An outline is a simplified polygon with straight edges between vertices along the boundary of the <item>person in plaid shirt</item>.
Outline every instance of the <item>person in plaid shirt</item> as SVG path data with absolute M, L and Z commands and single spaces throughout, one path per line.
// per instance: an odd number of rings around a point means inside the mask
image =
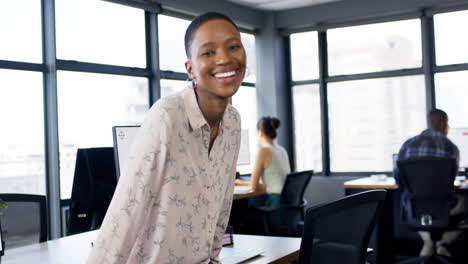
M 459 160 L 459 152 L 458 147 L 447 138 L 449 127 L 447 114 L 443 111 L 439 109 L 433 109 L 428 116 L 430 127 L 422 132 L 418 135 L 407 140 L 402 146 L 398 154 L 397 160 L 403 160 L 418 157 L 449 157 L 454 158 L 457 162 L 457 167 Z M 447 250 L 447 246 L 455 240 L 460 233 L 459 231 L 452 231 L 450 232 L 445 232 L 441 240 L 437 244 L 437 253 L 442 255 L 451 256 L 450 252 Z M 429 255 L 433 249 L 433 245 L 431 241 L 429 232 L 421 231 L 419 233 L 424 243 L 420 253 L 421 256 Z M 457 215 L 463 212 L 464 204 L 467 197 L 461 197 L 458 199 L 454 196 L 454 206 L 451 211 L 451 215 Z M 404 203 L 405 189 L 401 183 L 398 168 L 395 168 L 394 175 L 397 184 L 403 189 L 402 196 L 403 203 Z

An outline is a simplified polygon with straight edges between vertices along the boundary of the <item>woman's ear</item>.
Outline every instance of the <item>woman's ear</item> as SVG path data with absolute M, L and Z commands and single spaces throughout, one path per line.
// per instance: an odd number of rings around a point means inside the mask
M 193 80 L 195 76 L 194 77 L 192 65 L 191 61 L 186 61 L 185 64 L 186 70 L 188 74 L 189 78 Z

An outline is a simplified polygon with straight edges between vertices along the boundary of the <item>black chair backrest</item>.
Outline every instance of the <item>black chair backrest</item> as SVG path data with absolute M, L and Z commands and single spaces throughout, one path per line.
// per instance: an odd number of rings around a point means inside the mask
M 48 229 L 47 218 L 46 199 L 44 195 L 21 194 L 0 194 L 0 198 L 8 205 L 8 209 L 3 209 L 0 216 L 2 231 L 6 250 L 13 248 L 46 241 Z
M 299 264 L 324 264 L 333 263 L 364 264 L 369 240 L 384 202 L 386 194 L 386 190 L 373 190 L 345 197 L 339 200 L 309 208 L 306 212 L 299 259 Z
M 451 195 L 452 197 L 454 191 L 453 184 L 457 171 L 457 167 L 456 160 L 452 158 L 438 157 L 420 157 L 397 161 L 397 164 L 400 176 L 401 187 L 404 192 L 402 199 L 404 214 L 403 220 L 407 223 L 409 227 L 421 230 L 426 230 L 443 229 L 449 226 Z M 426 218 L 430 216 L 430 221 Z M 423 220 L 424 216 L 427 220 Z
M 302 204 L 303 200 L 303 196 L 306 188 L 313 174 L 313 171 L 302 171 L 300 172 L 296 172 L 288 174 L 284 185 L 282 191 L 280 201 L 281 205 L 286 205 L 297 206 Z

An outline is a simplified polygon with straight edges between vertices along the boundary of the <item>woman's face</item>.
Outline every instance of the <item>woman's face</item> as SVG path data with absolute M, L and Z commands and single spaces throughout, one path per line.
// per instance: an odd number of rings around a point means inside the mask
M 195 31 L 190 47 L 191 58 L 186 63 L 186 68 L 190 78 L 194 80 L 197 84 L 197 92 L 217 97 L 228 98 L 234 95 L 237 91 L 245 75 L 246 61 L 246 55 L 240 38 L 240 34 L 233 25 L 226 21 L 221 19 L 215 19 L 204 23 Z

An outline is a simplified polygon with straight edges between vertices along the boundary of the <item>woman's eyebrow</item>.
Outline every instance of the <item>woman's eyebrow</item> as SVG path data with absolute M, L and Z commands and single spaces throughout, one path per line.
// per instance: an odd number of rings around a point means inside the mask
M 205 47 L 214 45 L 214 43 L 212 42 L 207 42 L 203 44 L 199 47 L 202 48 L 204 48 Z
M 234 40 L 237 41 L 240 39 L 236 37 L 231 37 L 227 39 L 226 38 L 225 42 L 229 42 Z
M 199 47 L 201 48 L 208 47 L 206 46 L 211 46 L 215 44 L 214 42 L 207 42 L 203 44 Z M 224 41 L 224 42 L 237 41 L 240 39 L 236 37 L 231 37 L 225 40 Z

